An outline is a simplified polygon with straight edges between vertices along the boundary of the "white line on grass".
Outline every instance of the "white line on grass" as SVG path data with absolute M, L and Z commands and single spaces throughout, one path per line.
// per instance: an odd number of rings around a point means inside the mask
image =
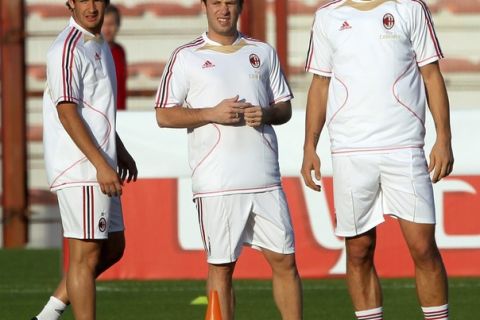
M 165 285 L 160 281 L 157 286 L 152 286 L 152 283 L 144 282 L 147 285 L 128 283 L 117 283 L 113 282 L 106 284 L 99 282 L 96 289 L 101 292 L 190 292 L 203 292 L 205 289 L 203 285 L 181 285 L 177 286 Z M 48 293 L 52 291 L 52 287 L 31 287 L 30 288 L 9 286 L 4 284 L 0 286 L 0 294 L 31 294 Z M 334 285 L 326 284 L 316 284 L 304 283 L 303 291 L 309 291 L 328 290 L 333 291 L 346 290 L 346 287 L 343 283 Z M 238 284 L 234 287 L 236 291 L 269 291 L 272 289 L 271 285 L 260 284 L 258 285 L 246 285 Z M 382 283 L 383 289 L 398 289 L 398 290 L 414 288 L 414 282 L 410 283 Z M 450 288 L 480 288 L 480 282 L 463 282 L 451 282 L 449 285 Z

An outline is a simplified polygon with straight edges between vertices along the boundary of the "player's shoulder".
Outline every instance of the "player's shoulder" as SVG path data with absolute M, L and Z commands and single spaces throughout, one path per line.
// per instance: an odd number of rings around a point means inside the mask
M 49 49 L 49 55 L 53 55 L 64 54 L 68 52 L 74 52 L 79 50 L 79 48 L 83 47 L 84 41 L 83 32 L 79 29 L 74 26 L 70 25 L 61 32 L 59 34 Z
M 427 3 L 423 0 L 397 0 L 398 5 L 402 6 L 407 9 L 410 10 L 420 10 L 424 11 L 428 9 L 428 7 Z
M 323 15 L 328 14 L 333 10 L 334 10 L 343 5 L 346 1 L 347 0 L 331 0 L 329 1 L 328 1 L 322 5 L 317 9 L 315 14 L 318 15 Z
M 176 57 L 181 56 L 185 54 L 195 52 L 198 48 L 206 44 L 204 37 L 200 36 L 189 42 L 183 44 L 179 46 L 173 51 L 172 56 L 172 57 Z
M 275 48 L 268 43 L 255 38 L 250 37 L 246 35 L 242 34 L 242 40 L 246 42 L 248 45 L 252 45 L 259 48 L 267 53 L 274 53 L 276 52 Z
M 342 7 L 346 0 L 332 0 L 325 3 L 317 9 L 314 16 L 314 20 L 316 25 L 321 24 L 328 24 L 329 22 L 329 17 L 331 17 L 333 12 L 337 9 Z
M 50 48 L 50 51 L 59 51 L 57 50 L 63 51 L 68 50 L 72 51 L 82 47 L 84 42 L 83 32 L 79 29 L 74 26 L 70 25 L 64 29 L 59 34 L 55 40 Z

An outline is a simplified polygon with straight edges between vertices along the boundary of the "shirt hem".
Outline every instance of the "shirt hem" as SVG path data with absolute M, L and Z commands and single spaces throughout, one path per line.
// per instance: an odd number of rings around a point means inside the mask
M 331 152 L 332 156 L 336 156 L 352 154 L 371 153 L 388 153 L 394 151 L 406 149 L 421 149 L 425 146 L 423 145 L 413 145 L 409 146 L 402 146 L 380 147 L 367 148 L 347 149 L 341 149 L 331 150 Z
M 99 185 L 99 183 L 95 181 L 91 181 L 93 182 L 76 182 L 62 183 L 61 185 L 51 186 L 50 187 L 50 191 L 54 192 L 62 189 L 67 188 L 81 186 L 92 186 Z
M 281 184 L 277 184 L 279 185 L 275 185 L 264 187 L 254 188 L 242 189 L 224 190 L 220 191 L 202 192 L 197 192 L 193 194 L 193 199 L 207 197 L 219 196 L 235 194 L 257 193 L 264 192 L 272 191 L 274 190 L 281 189 Z

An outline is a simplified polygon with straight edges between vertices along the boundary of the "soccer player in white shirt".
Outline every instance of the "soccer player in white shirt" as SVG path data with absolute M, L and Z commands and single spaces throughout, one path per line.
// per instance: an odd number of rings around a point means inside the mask
M 61 32 L 49 50 L 47 57 L 47 85 L 44 96 L 43 115 L 45 159 L 50 188 L 57 193 L 64 232 L 69 244 L 69 267 L 66 275 L 42 311 L 33 319 L 42 320 L 58 319 L 68 303 L 72 304 L 75 319 L 95 320 L 95 278 L 121 258 L 125 245 L 123 219 L 120 198 L 124 181 L 136 180 L 137 170 L 135 162 L 124 146 L 115 129 L 116 97 L 115 68 L 108 44 L 102 38 L 100 32 L 107 0 L 69 0 L 67 4 L 72 14 L 69 26 Z
M 291 92 L 281 71 L 276 52 L 268 44 L 240 35 L 236 26 L 243 4 L 243 0 L 203 0 L 202 4 L 207 16 L 209 31 L 190 43 L 175 50 L 165 69 L 156 99 L 156 115 L 159 126 L 173 128 L 187 128 L 189 139 L 189 160 L 192 171 L 193 192 L 198 211 L 200 229 L 205 248 L 209 268 L 207 284 L 207 291 L 216 290 L 219 294 L 222 318 L 228 320 L 234 318 L 234 296 L 232 284 L 232 274 L 244 244 L 260 249 L 272 268 L 274 297 L 283 319 L 302 319 L 301 283 L 295 263 L 293 233 L 287 203 L 281 186 L 276 135 L 272 125 L 286 123 L 291 117 Z
M 320 191 L 312 176 L 320 180 L 320 160 L 315 150 L 322 129 L 327 126 L 331 140 L 336 218 L 336 235 L 345 237 L 347 250 L 347 280 L 357 319 L 383 319 L 382 295 L 373 260 L 376 240 L 376 226 L 384 221 L 384 213 L 397 217 L 414 263 L 418 296 L 426 319 L 448 319 L 447 275 L 434 238 L 435 219 L 432 184 L 449 175 L 453 166 L 448 98 L 443 78 L 437 61 L 443 57 L 433 26 L 431 15 L 425 3 L 420 0 L 338 0 L 328 2 L 316 12 L 307 60 L 306 70 L 314 74 L 308 95 L 302 175 L 308 187 Z M 425 130 L 425 108 L 427 101 L 435 123 L 437 138 L 430 154 L 430 162 L 428 167 L 423 151 Z

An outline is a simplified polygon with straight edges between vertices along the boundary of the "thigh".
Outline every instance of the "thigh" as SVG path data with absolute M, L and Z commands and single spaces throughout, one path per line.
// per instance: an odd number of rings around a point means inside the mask
M 65 188 L 57 191 L 59 205 L 64 233 L 65 238 L 86 239 L 107 239 L 111 221 L 112 211 L 117 212 L 118 206 L 114 205 L 118 198 L 110 198 L 102 193 L 99 186 L 80 186 L 76 187 Z
M 381 154 L 364 154 L 360 155 L 350 155 L 334 156 L 332 160 L 333 167 L 334 199 L 336 219 L 336 229 L 335 231 L 338 236 L 351 237 L 364 233 L 373 228 L 384 221 L 381 205 L 380 196 L 380 176 L 379 163 L 381 158 Z
M 95 267 L 98 263 L 100 258 L 102 246 L 104 241 L 98 240 L 78 239 L 72 238 L 68 238 L 69 252 L 69 262 L 71 267 L 74 264 L 79 265 L 77 264 L 92 263 Z
M 253 205 L 245 232 L 244 243 L 258 249 L 265 249 L 282 254 L 291 254 L 295 252 L 294 237 L 293 228 L 291 222 L 288 206 L 285 195 L 282 189 L 279 189 L 270 191 L 252 194 Z
M 383 206 L 386 214 L 390 214 L 408 221 L 431 224 L 435 223 L 435 213 L 432 184 L 429 174 L 426 160 L 422 149 L 407 149 L 386 155 L 382 163 L 381 176 L 381 181 L 383 196 Z
M 237 260 L 242 250 L 245 226 L 246 226 L 252 205 L 251 197 L 247 194 L 230 195 L 196 198 L 195 201 L 197 209 L 201 236 L 207 256 L 208 263 L 213 264 L 223 264 L 233 262 Z
M 411 222 L 403 219 L 399 219 L 401 229 L 411 255 L 416 264 L 425 262 L 430 263 L 433 261 L 438 261 L 442 259 L 435 240 L 435 224 L 428 224 Z

